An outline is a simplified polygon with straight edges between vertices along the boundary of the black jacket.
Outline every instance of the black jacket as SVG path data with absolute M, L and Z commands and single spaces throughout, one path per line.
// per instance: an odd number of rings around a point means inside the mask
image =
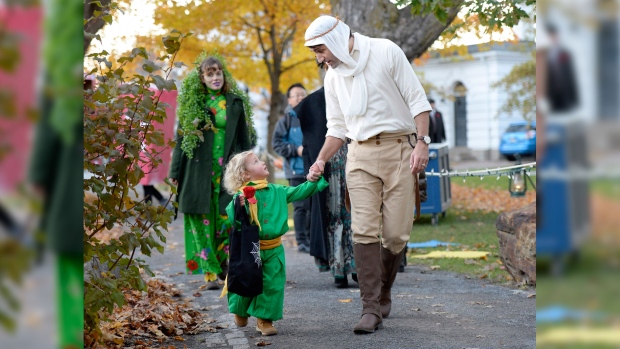
M 431 143 L 440 143 L 446 140 L 445 129 L 443 121 L 443 116 L 441 112 L 437 111 L 435 112 L 434 121 L 429 119 L 429 135 L 431 139 Z M 433 116 L 430 117 L 433 118 Z
M 309 169 L 316 160 L 321 149 L 325 141 L 325 136 L 327 132 L 326 105 L 324 89 L 322 88 L 305 97 L 294 109 L 299 119 L 300 125 L 303 135 L 303 150 L 302 155 L 305 167 Z M 329 259 L 329 241 L 327 235 L 328 217 L 327 196 L 328 190 L 325 190 L 310 197 L 310 255 L 328 261 Z M 325 165 L 324 177 L 329 179 L 330 169 L 329 162 Z

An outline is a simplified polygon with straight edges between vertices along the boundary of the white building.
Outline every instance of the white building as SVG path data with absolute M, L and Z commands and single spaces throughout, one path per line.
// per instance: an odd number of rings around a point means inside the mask
M 420 78 L 454 96 L 454 101 L 430 92 L 429 97 L 435 99 L 437 108 L 443 115 L 447 141 L 451 151 L 451 159 L 456 160 L 474 159 L 485 160 L 499 158 L 499 145 L 501 135 L 512 121 L 524 120 L 521 115 L 497 115 L 506 98 L 508 93 L 490 86 L 506 75 L 516 65 L 532 59 L 531 52 L 534 48 L 531 42 L 524 42 L 517 44 L 506 43 L 489 45 L 482 50 L 483 45 L 468 45 L 468 55 L 464 57 L 457 56 L 445 57 L 433 56 L 423 65 L 413 67 Z

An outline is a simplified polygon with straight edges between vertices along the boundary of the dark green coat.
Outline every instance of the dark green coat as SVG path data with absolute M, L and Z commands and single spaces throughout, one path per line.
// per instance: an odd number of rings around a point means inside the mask
M 74 134 L 74 140 L 70 145 L 63 142 L 59 133 L 50 124 L 50 113 L 52 102 L 48 97 L 44 97 L 42 107 L 42 116 L 36 127 L 35 137 L 29 165 L 28 176 L 30 182 L 39 186 L 45 190 L 44 208 L 41 223 L 41 227 L 46 235 L 46 241 L 51 250 L 57 253 L 83 255 L 83 236 L 84 232 L 83 211 L 84 188 L 83 183 L 84 172 L 83 165 L 83 122 L 77 122 L 70 126 Z M 82 113 L 80 109 L 75 113 Z
M 178 194 L 179 211 L 184 213 L 197 214 L 206 214 L 210 212 L 211 186 L 211 178 L 213 159 L 212 151 L 214 135 L 212 130 L 203 131 L 204 142 L 199 142 L 194 150 L 193 158 L 189 159 L 181 149 L 182 137 L 177 133 L 176 145 L 173 154 L 168 178 L 178 179 Z M 226 93 L 226 104 L 227 114 L 225 134 L 224 160 L 223 167 L 227 164 L 229 159 L 237 153 L 251 149 L 252 145 L 243 107 L 243 102 L 241 98 L 231 93 Z M 224 213 L 226 207 L 233 197 L 221 187 L 219 198 L 219 212 Z M 209 110 L 204 111 L 215 124 L 214 116 Z M 198 128 L 205 127 L 202 123 Z

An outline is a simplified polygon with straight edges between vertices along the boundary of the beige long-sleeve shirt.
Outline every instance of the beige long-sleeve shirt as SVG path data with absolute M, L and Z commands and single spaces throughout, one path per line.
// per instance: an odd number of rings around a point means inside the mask
M 423 112 L 432 110 L 422 87 L 404 53 L 398 46 L 389 40 L 383 39 L 370 38 L 370 55 L 364 71 L 368 92 L 366 112 L 362 115 L 346 117 L 340 107 L 336 91 L 351 93 L 353 77 L 346 77 L 338 75 L 332 68 L 328 70 L 324 82 L 326 101 L 327 124 L 328 130 L 326 136 L 332 136 L 343 140 L 347 137 L 356 141 L 364 141 L 383 132 L 390 133 L 403 132 L 412 133 L 416 132 L 414 117 Z M 351 55 L 358 62 L 359 48 L 355 40 Z

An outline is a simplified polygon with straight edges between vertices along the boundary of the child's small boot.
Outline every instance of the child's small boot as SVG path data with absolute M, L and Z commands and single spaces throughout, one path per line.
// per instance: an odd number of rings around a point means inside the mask
M 236 314 L 235 313 L 234 318 L 235 324 L 239 327 L 243 327 L 247 326 L 248 322 L 248 317 L 243 317 Z
M 256 330 L 260 332 L 261 332 L 262 335 L 267 336 L 276 335 L 277 331 L 275 327 L 273 327 L 272 322 L 273 321 L 269 320 L 257 319 L 257 323 Z

